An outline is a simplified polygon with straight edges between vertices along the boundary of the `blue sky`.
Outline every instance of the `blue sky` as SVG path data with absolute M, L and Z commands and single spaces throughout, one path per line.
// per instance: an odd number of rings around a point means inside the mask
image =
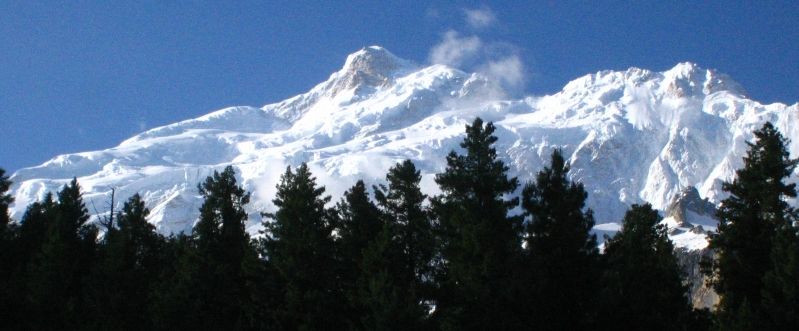
M 554 93 L 573 78 L 604 69 L 625 69 L 632 66 L 665 71 L 680 61 L 690 61 L 727 73 L 744 86 L 755 100 L 793 104 L 799 100 L 799 23 L 799 2 L 756 1 L 732 3 L 728 1 L 555 1 L 410 3 L 377 1 L 325 2 L 279 1 L 36 1 L 0 1 L 0 166 L 10 171 L 39 164 L 58 154 L 109 148 L 140 131 L 201 115 L 231 105 L 263 105 L 302 93 L 341 67 L 347 54 L 369 45 L 382 45 L 400 57 L 422 64 L 444 61 L 467 69 L 498 73 L 517 95 Z

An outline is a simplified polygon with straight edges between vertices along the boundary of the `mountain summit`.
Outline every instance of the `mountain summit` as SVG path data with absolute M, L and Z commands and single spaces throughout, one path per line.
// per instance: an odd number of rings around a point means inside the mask
M 321 183 L 336 197 L 358 179 L 380 184 L 388 168 L 398 161 L 412 158 L 423 173 L 422 189 L 435 194 L 434 175 L 445 168 L 445 155 L 460 146 L 465 124 L 477 116 L 496 123 L 499 156 L 511 166 L 512 174 L 528 181 L 542 167 L 553 150 L 560 147 L 569 158 L 572 179 L 583 182 L 589 194 L 588 205 L 596 211 L 597 231 L 614 230 L 629 204 L 647 202 L 663 210 L 682 192 L 694 187 L 702 199 L 716 205 L 724 196 L 720 183 L 733 177 L 755 129 L 770 120 L 790 139 L 792 157 L 799 155 L 799 105 L 763 104 L 748 98 L 743 88 L 727 76 L 686 62 L 662 72 L 633 68 L 623 71 L 602 71 L 575 79 L 556 94 L 515 100 L 502 99 L 501 85 L 485 76 L 441 65 L 423 67 L 399 58 L 380 46 L 368 46 L 348 56 L 343 68 L 304 94 L 258 108 L 246 106 L 226 108 L 200 117 L 145 131 L 110 149 L 58 156 L 38 166 L 22 169 L 13 175 L 15 202 L 11 213 L 18 220 L 27 206 L 77 175 L 89 206 L 106 206 L 113 188 L 120 201 L 139 191 L 152 211 L 150 219 L 162 233 L 188 231 L 196 221 L 201 200 L 196 184 L 214 171 L 233 164 L 245 188 L 253 193 L 249 231 L 256 231 L 260 225 L 259 212 L 271 210 L 276 181 L 285 168 L 307 162 Z
M 414 66 L 408 61 L 398 58 L 387 50 L 379 46 L 368 46 L 348 56 L 344 66 L 339 73 L 339 78 L 347 82 L 347 87 L 352 88 L 360 85 L 375 86 L 385 85 L 393 79 L 395 74 L 399 71 L 405 71 L 410 69 Z

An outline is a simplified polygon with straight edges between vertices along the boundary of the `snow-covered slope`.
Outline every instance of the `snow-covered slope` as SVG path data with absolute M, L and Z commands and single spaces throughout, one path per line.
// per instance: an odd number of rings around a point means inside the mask
M 233 164 L 246 188 L 253 192 L 249 230 L 256 231 L 260 222 L 259 211 L 270 210 L 277 180 L 286 167 L 306 162 L 335 197 L 361 177 L 372 184 L 381 182 L 388 168 L 396 162 L 410 157 L 423 170 L 423 188 L 429 193 L 437 193 L 433 174 L 444 170 L 446 153 L 457 148 L 466 124 L 477 116 L 497 124 L 498 150 L 512 168 L 512 174 L 528 181 L 547 161 L 553 149 L 561 147 L 570 158 L 573 179 L 583 182 L 589 192 L 589 206 L 595 210 L 599 232 L 614 230 L 629 204 L 647 201 L 662 209 L 683 189 L 696 186 L 700 195 L 715 204 L 724 198 L 720 183 L 731 178 L 739 167 L 752 131 L 770 120 L 791 140 L 790 151 L 794 157 L 799 155 L 799 105 L 761 104 L 747 98 L 744 89 L 725 75 L 684 62 L 663 73 L 634 68 L 623 71 L 603 71 L 578 78 L 554 95 L 507 100 L 499 84 L 484 76 L 441 65 L 422 67 L 398 58 L 381 47 L 372 46 L 348 56 L 343 68 L 305 94 L 262 107 L 229 107 L 201 117 L 146 131 L 111 149 L 59 156 L 39 166 L 23 169 L 13 175 L 15 202 L 12 215 L 19 220 L 25 206 L 77 176 L 85 191 L 90 210 L 106 206 L 113 187 L 121 199 L 140 191 L 152 210 L 151 220 L 163 234 L 189 230 L 196 220 L 201 202 L 196 185 L 213 171 Z

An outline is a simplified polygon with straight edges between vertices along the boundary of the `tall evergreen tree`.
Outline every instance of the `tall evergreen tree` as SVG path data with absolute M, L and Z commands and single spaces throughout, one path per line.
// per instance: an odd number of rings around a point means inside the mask
M 200 324 L 195 315 L 203 303 L 199 302 L 200 292 L 197 286 L 197 279 L 193 276 L 199 272 L 199 258 L 191 236 L 181 233 L 169 237 L 162 252 L 164 260 L 168 262 L 163 265 L 158 276 L 159 280 L 152 285 L 152 305 L 148 311 L 142 310 L 150 315 L 156 330 L 186 330 L 199 328 Z
M 389 186 L 381 185 L 374 188 L 383 221 L 382 227 L 363 254 L 357 286 L 359 301 L 365 309 L 361 321 L 364 330 L 417 330 L 426 328 L 429 307 L 424 303 L 430 299 L 431 277 L 431 261 L 435 252 L 434 239 L 429 213 L 423 205 L 426 196 L 419 189 L 420 174 L 409 159 L 392 167 L 386 177 Z
M 28 316 L 32 314 L 32 308 L 27 300 L 29 283 L 28 275 L 34 257 L 40 252 L 46 236 L 48 227 L 54 218 L 55 204 L 52 193 L 48 192 L 43 199 L 28 206 L 22 218 L 20 225 L 12 242 L 9 253 L 10 259 L 3 268 L 10 272 L 6 289 L 8 297 L 6 315 L 4 319 L 6 328 L 11 330 L 18 329 L 30 328 Z
M 53 219 L 48 225 L 45 238 L 40 250 L 34 257 L 28 273 L 28 291 L 27 302 L 38 319 L 29 320 L 34 329 L 49 329 L 53 328 L 70 329 L 82 327 L 83 319 L 89 312 L 83 295 L 95 255 L 97 230 L 94 226 L 87 224 L 89 217 L 88 212 L 83 202 L 79 183 L 74 179 L 58 193 L 58 201 L 54 208 Z
M 10 239 L 11 227 L 10 217 L 8 213 L 10 204 L 14 201 L 13 197 L 7 193 L 9 190 L 12 183 L 6 175 L 4 169 L 0 168 L 0 241 L 5 242 Z
M 529 315 L 540 330 L 588 330 L 595 322 L 595 299 L 597 295 L 597 281 L 599 277 L 597 242 L 595 236 L 589 233 L 594 224 L 592 211 L 584 209 L 587 194 L 582 184 L 572 182 L 567 177 L 569 168 L 560 150 L 555 150 L 552 155 L 550 167 L 546 167 L 537 174 L 535 183 L 528 183 L 524 188 L 522 194 L 522 205 L 525 216 L 529 217 L 527 228 L 527 265 L 531 267 L 531 276 L 527 279 L 533 282 L 526 287 L 531 290 L 529 300 L 534 302 L 529 307 L 531 311 Z
M 265 232 L 264 247 L 269 260 L 275 268 L 282 286 L 284 302 L 278 310 L 277 315 L 281 328 L 306 330 L 315 329 L 339 329 L 345 326 L 343 311 L 346 305 L 336 271 L 336 259 L 333 232 L 335 224 L 335 211 L 324 206 L 330 201 L 330 196 L 324 196 L 325 187 L 318 187 L 306 164 L 302 164 L 294 173 L 289 166 L 282 176 L 273 202 L 278 210 L 273 214 L 265 214 L 273 222 L 264 222 Z
M 343 259 L 342 263 L 346 265 L 348 269 L 344 278 L 354 281 L 357 276 L 358 270 L 364 251 L 377 236 L 382 227 L 379 211 L 373 202 L 369 199 L 364 182 L 359 180 L 355 185 L 345 192 L 341 202 L 336 205 L 339 216 L 337 229 L 341 254 Z
M 164 238 L 155 232 L 155 227 L 146 220 L 150 212 L 139 194 L 135 194 L 126 202 L 116 218 L 118 226 L 109 227 L 99 250 L 99 259 L 90 293 L 90 300 L 95 310 L 92 315 L 93 327 L 98 329 L 131 330 L 153 329 L 152 319 L 147 313 L 152 307 L 152 292 L 160 274 L 162 266 L 168 262 L 163 260 Z
M 339 239 L 337 241 L 340 262 L 339 267 L 344 294 L 350 302 L 351 311 L 346 313 L 350 318 L 349 324 L 354 328 L 360 325 L 360 316 L 363 316 L 368 308 L 364 306 L 359 297 L 356 284 L 361 274 L 361 267 L 367 250 L 375 240 L 383 227 L 381 222 L 379 210 L 369 198 L 364 182 L 360 180 L 351 188 L 345 192 L 341 202 L 336 205 L 339 214 L 337 231 Z
M 604 257 L 606 261 L 602 284 L 601 322 L 605 325 L 611 325 L 615 328 L 626 330 L 686 330 L 690 321 L 691 309 L 687 296 L 688 287 L 683 284 L 681 271 L 674 253 L 674 247 L 668 237 L 666 225 L 659 224 L 661 217 L 648 203 L 643 205 L 633 205 L 624 217 L 622 230 L 613 238 L 606 241 Z
M 22 278 L 27 270 L 27 266 L 31 263 L 33 258 L 41 249 L 47 234 L 47 230 L 54 219 L 56 202 L 54 201 L 52 192 L 48 192 L 41 201 L 35 202 L 28 206 L 22 218 L 18 231 L 18 236 L 14 242 L 15 267 L 20 269 L 14 271 L 15 274 Z M 25 288 L 22 285 L 18 288 Z
M 731 195 L 723 200 L 717 215 L 720 221 L 717 234 L 711 236 L 710 247 L 717 252 L 717 258 L 707 272 L 712 276 L 714 288 L 721 297 L 719 305 L 720 327 L 730 328 L 734 325 L 761 325 L 765 313 L 762 308 L 763 277 L 771 268 L 771 255 L 776 231 L 787 224 L 791 219 L 792 210 L 784 199 L 788 197 L 796 197 L 795 184 L 786 184 L 782 181 L 792 174 L 799 161 L 790 158 L 787 148 L 787 141 L 771 123 L 766 123 L 762 128 L 754 132 L 756 139 L 755 143 L 748 143 L 749 149 L 744 159 L 744 168 L 737 170 L 735 179 L 731 182 L 724 183 L 722 188 Z M 741 309 L 749 309 L 754 320 L 749 323 L 739 323 L 735 321 L 742 315 Z M 747 308 L 742 305 L 747 302 Z
M 521 246 L 519 231 L 520 218 L 508 216 L 509 210 L 519 204 L 517 198 L 505 199 L 505 195 L 512 193 L 518 186 L 517 178 L 507 178 L 508 167 L 498 158 L 493 144 L 498 140 L 494 135 L 495 127 L 491 122 L 486 124 L 478 117 L 472 124 L 466 126 L 466 136 L 460 145 L 466 151 L 466 155 L 459 155 L 453 151 L 447 157 L 447 166 L 444 172 L 436 176 L 436 180 L 443 193 L 432 200 L 432 206 L 438 221 L 441 244 L 441 255 L 445 263 L 439 275 L 440 289 L 435 314 L 443 329 L 465 329 L 514 328 L 519 317 L 513 310 L 518 306 L 514 299 L 516 293 L 514 268 Z
M 399 242 L 395 237 L 390 226 L 386 224 L 375 239 L 364 253 L 359 276 L 356 285 L 358 299 L 363 309 L 360 319 L 360 328 L 366 330 L 423 330 L 429 327 L 426 319 L 428 310 L 417 293 L 418 289 L 408 280 L 406 271 L 404 267 L 405 255 Z
M 763 280 L 764 284 L 762 295 L 764 316 L 763 328 L 771 330 L 799 330 L 799 234 L 796 227 L 792 224 L 785 224 L 777 230 L 770 257 L 772 267 L 765 275 Z
M 407 282 L 410 281 L 416 295 L 429 297 L 429 289 L 433 274 L 432 263 L 436 250 L 436 244 L 430 212 L 424 205 L 427 196 L 421 192 L 420 184 L 421 175 L 411 160 L 405 160 L 389 169 L 386 179 L 388 186 L 382 185 L 375 187 L 375 196 L 389 230 L 393 233 L 403 254 L 403 260 L 402 264 Z
M 8 212 L 10 203 L 13 203 L 13 197 L 7 193 L 10 188 L 11 183 L 5 174 L 5 170 L 0 167 L 0 319 L 6 322 L 0 322 L 0 328 L 11 326 L 9 320 L 11 316 L 2 317 L 6 314 L 15 310 L 14 302 L 12 276 L 14 272 L 16 262 L 13 249 L 16 235 L 15 226 L 11 222 Z
M 261 262 L 258 258 L 255 245 L 245 230 L 245 223 L 248 217 L 244 209 L 250 198 L 250 194 L 238 186 L 233 167 L 228 165 L 221 173 L 216 171 L 197 187 L 205 200 L 200 209 L 200 218 L 193 231 L 189 252 L 181 255 L 177 275 L 176 289 L 172 300 L 164 301 L 180 304 L 180 298 L 194 301 L 182 303 L 189 306 L 183 309 L 188 312 L 190 320 L 177 322 L 188 328 L 232 329 L 249 329 L 258 327 L 263 321 L 256 318 L 260 305 L 251 294 L 258 291 L 255 280 L 261 268 Z

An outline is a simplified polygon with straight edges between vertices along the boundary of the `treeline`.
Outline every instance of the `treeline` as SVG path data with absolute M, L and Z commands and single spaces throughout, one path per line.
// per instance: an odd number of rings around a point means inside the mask
M 569 180 L 566 160 L 558 149 L 552 154 L 551 162 L 514 196 L 522 184 L 507 175 L 508 167 L 496 157 L 494 125 L 477 120 L 467 126 L 461 152 L 447 155 L 447 168 L 434 179 L 443 193 L 429 198 L 420 189 L 421 174 L 410 160 L 398 163 L 387 172 L 385 184 L 370 188 L 360 180 L 334 206 L 305 164 L 285 171 L 277 187 L 274 213 L 265 215 L 263 235 L 252 239 L 244 229 L 250 194 L 238 186 L 232 166 L 215 173 L 198 186 L 204 200 L 198 222 L 191 234 L 163 237 L 146 220 L 149 212 L 139 194 L 131 197 L 117 214 L 107 218 L 103 237 L 89 220 L 77 180 L 28 207 L 19 223 L 8 218 L 9 180 L 0 169 L 0 329 L 8 330 L 453 330 L 520 329 L 543 330 L 797 330 L 799 314 L 799 242 L 795 225 L 797 213 L 784 199 L 796 196 L 795 187 L 783 183 L 798 163 L 787 155 L 786 140 L 769 123 L 758 131 L 736 179 L 723 187 L 731 196 L 722 203 L 719 231 L 710 241 L 719 258 L 704 266 L 722 300 L 716 313 L 693 310 L 687 297 L 687 288 L 659 214 L 648 205 L 633 205 L 624 217 L 622 230 L 599 253 L 595 236 L 589 233 L 594 224 L 591 210 L 584 207 L 587 194 L 583 186 Z M 521 214 L 509 212 L 520 206 Z

